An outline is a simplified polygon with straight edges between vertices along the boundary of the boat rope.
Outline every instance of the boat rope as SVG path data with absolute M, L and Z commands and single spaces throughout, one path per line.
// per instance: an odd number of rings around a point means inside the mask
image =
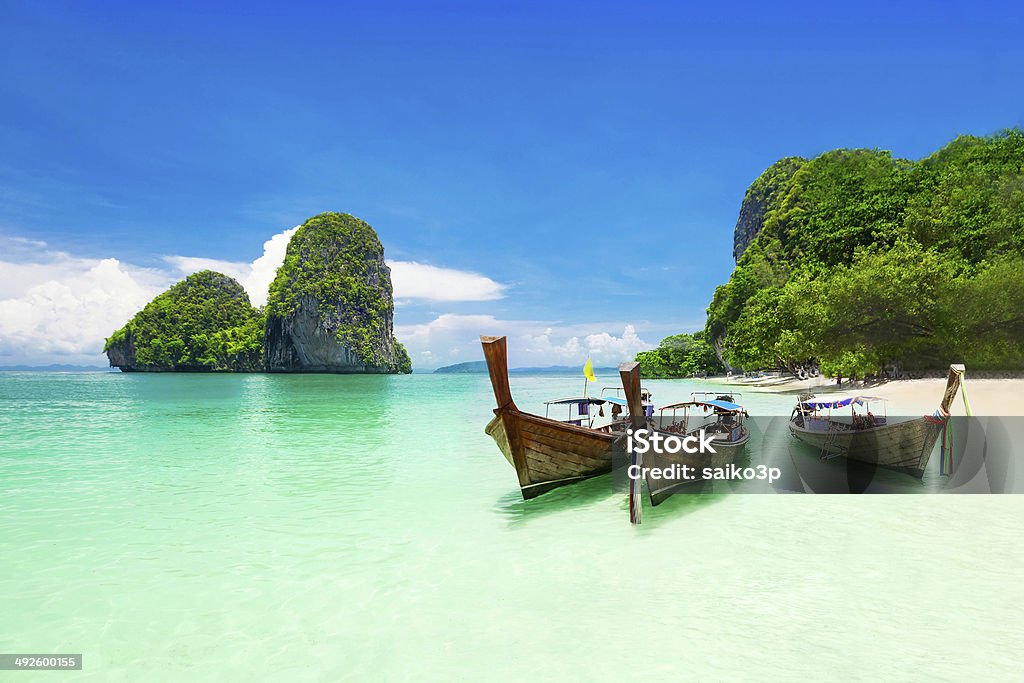
M 960 387 L 967 417 L 972 417 L 972 411 L 969 402 L 966 390 L 966 381 L 961 381 Z

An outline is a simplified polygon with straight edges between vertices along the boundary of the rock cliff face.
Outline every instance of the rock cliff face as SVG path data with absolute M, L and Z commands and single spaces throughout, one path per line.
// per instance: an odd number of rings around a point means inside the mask
M 111 367 L 117 367 L 126 372 L 211 371 L 219 370 L 252 371 L 261 369 L 262 329 L 262 315 L 252 307 L 245 291 L 237 281 L 225 275 L 211 271 L 202 271 L 188 277 L 157 297 L 107 340 L 105 348 Z
M 765 204 L 760 196 L 754 196 L 748 191 L 741 205 L 739 216 L 734 229 L 734 246 L 733 253 L 734 259 L 737 263 L 744 252 L 763 227 Z
M 777 201 L 777 195 L 786 188 L 794 173 L 805 163 L 804 159 L 797 157 L 787 157 L 770 166 L 748 189 L 742 202 L 738 219 L 734 231 L 734 259 L 738 262 L 748 246 L 759 233 L 764 225 L 767 209 Z
M 110 367 L 115 367 L 119 368 L 123 371 L 130 371 L 137 368 L 135 342 L 133 335 L 127 333 L 115 340 L 118 334 L 116 331 L 114 336 L 109 340 L 105 351 L 108 357 Z
M 270 288 L 263 359 L 265 370 L 272 372 L 411 373 L 411 364 L 405 349 L 393 336 L 393 293 L 389 269 L 384 260 L 383 248 L 374 230 L 366 223 L 348 214 L 324 213 L 307 220 L 293 236 L 288 246 L 285 260 Z

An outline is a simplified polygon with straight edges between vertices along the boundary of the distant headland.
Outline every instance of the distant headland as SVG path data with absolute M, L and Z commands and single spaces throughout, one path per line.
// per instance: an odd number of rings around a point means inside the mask
M 67 364 L 27 365 L 18 365 L 0 366 L 0 372 L 41 372 L 64 373 L 79 373 L 112 372 L 109 368 L 98 366 L 94 366 Z
M 437 368 L 433 374 L 487 374 L 488 371 L 486 361 L 470 361 Z M 554 365 L 543 367 L 524 367 L 508 369 L 510 374 L 580 374 L 583 366 L 572 366 Z M 618 372 L 618 368 L 598 367 L 593 370 L 598 374 L 614 374 Z

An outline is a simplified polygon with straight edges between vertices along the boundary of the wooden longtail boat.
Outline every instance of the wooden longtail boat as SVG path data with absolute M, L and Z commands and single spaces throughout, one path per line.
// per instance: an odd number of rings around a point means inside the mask
M 734 462 L 738 454 L 750 439 L 750 434 L 743 421 L 747 414 L 743 406 L 734 403 L 732 395 L 723 395 L 710 399 L 698 398 L 698 394 L 693 394 L 690 401 L 665 406 L 659 409 L 659 419 L 646 426 L 653 432 L 657 432 L 663 437 L 699 437 L 703 432 L 711 436 L 714 453 L 688 453 L 683 450 L 673 452 L 653 446 L 641 455 L 640 463 L 652 506 L 657 505 L 682 486 L 703 482 L 705 468 L 722 468 Z M 629 382 L 623 377 L 628 402 L 639 390 L 639 381 Z M 685 466 L 690 478 L 680 478 Z M 676 478 L 664 476 L 667 472 L 673 474 Z
M 495 416 L 485 428 L 485 433 L 492 437 L 506 458 L 516 470 L 524 499 L 530 499 L 555 488 L 608 472 L 612 469 L 612 444 L 625 430 L 625 422 L 621 421 L 596 429 L 569 423 L 520 411 L 512 399 L 508 378 L 506 337 L 480 336 L 497 405 Z
M 922 477 L 934 447 L 949 418 L 949 407 L 960 389 L 965 369 L 960 363 L 950 366 L 945 390 L 939 407 L 933 415 L 890 424 L 885 417 L 877 418 L 869 412 L 863 416 L 855 414 L 855 406 L 868 406 L 878 398 L 859 396 L 833 400 L 812 400 L 814 396 L 801 396 L 791 416 L 789 427 L 793 436 L 819 450 L 823 458 L 842 457 Z M 832 417 L 832 410 L 850 408 L 850 421 Z

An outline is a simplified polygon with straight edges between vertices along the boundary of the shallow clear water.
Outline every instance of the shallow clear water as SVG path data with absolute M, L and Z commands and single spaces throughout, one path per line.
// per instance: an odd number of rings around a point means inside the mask
M 1019 526 L 1024 500 L 1018 496 L 894 496 L 678 495 L 646 513 L 640 528 L 628 524 L 627 502 L 603 476 L 524 503 L 514 473 L 483 431 L 494 401 L 485 375 L 337 376 L 48 374 L 5 373 L 0 383 L 0 652 L 83 652 L 85 680 L 446 680 L 473 671 L 489 679 L 618 678 L 639 673 L 692 679 L 807 677 L 952 680 L 972 676 L 1013 679 L 1021 669 L 1024 546 Z M 517 377 L 511 380 L 520 407 L 537 412 L 543 400 L 580 391 L 576 377 Z M 751 412 L 787 413 L 793 397 L 750 394 L 743 399 Z M 700 387 L 684 382 L 647 382 L 660 405 Z

